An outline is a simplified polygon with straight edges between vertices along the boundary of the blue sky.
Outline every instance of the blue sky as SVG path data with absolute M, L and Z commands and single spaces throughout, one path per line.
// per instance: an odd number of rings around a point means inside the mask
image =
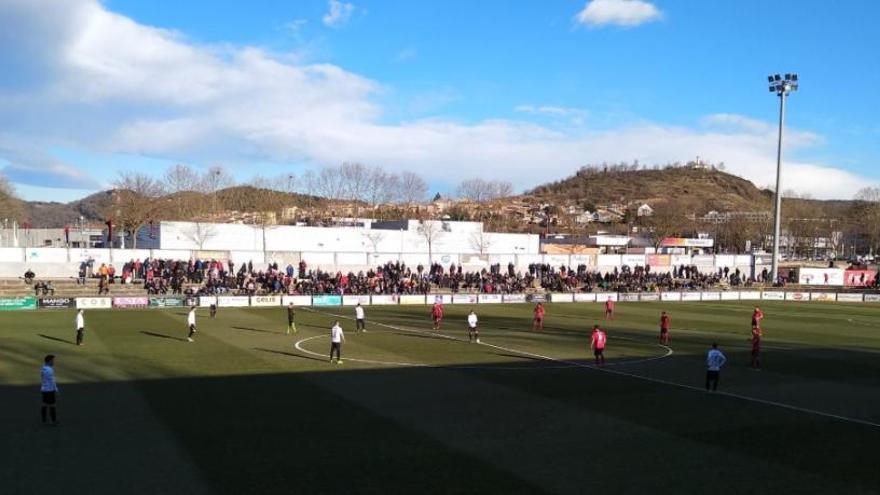
M 580 165 L 636 159 L 644 163 L 685 161 L 699 155 L 763 186 L 773 181 L 777 100 L 765 88 L 768 73 L 798 71 L 802 89 L 790 98 L 784 187 L 824 198 L 850 198 L 859 187 L 880 184 L 875 158 L 880 150 L 880 126 L 873 115 L 880 106 L 880 68 L 875 51 L 880 42 L 874 28 L 880 4 L 868 1 L 816 2 L 584 0 L 420 2 L 353 0 L 223 2 L 219 1 L 47 0 L 51 7 L 39 9 L 26 0 L 8 0 L 0 8 L 0 62 L 0 162 L 23 198 L 67 201 L 109 184 L 121 169 L 139 169 L 159 176 L 169 164 L 186 163 L 201 169 L 220 163 L 244 182 L 256 174 L 270 177 L 355 160 L 395 171 L 414 170 L 428 178 L 433 190 L 450 191 L 459 180 L 475 176 L 512 180 L 519 189 L 571 175 Z

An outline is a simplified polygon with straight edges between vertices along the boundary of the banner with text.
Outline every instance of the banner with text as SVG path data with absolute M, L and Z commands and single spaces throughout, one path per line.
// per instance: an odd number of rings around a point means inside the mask
M 478 298 L 476 294 L 453 294 L 453 304 L 478 304 Z
M 317 306 L 337 306 L 341 305 L 342 301 L 342 297 L 339 295 L 312 295 L 312 305 Z
M 37 308 L 37 299 L 34 297 L 0 297 L 0 310 L 29 310 Z
M 113 307 L 120 308 L 126 308 L 147 307 L 149 303 L 149 299 L 146 297 L 114 297 L 112 300 Z
M 76 308 L 91 309 L 108 309 L 112 307 L 112 299 L 108 297 L 94 297 L 90 298 L 76 298 Z
M 863 302 L 863 295 L 858 293 L 838 293 L 837 296 L 837 302 Z
M 73 306 L 75 301 L 71 298 L 57 297 L 50 297 L 46 298 L 39 299 L 39 306 L 43 308 L 68 308 Z
M 246 296 L 217 296 L 217 305 L 220 307 L 248 307 L 250 302 L 250 298 Z
M 344 295 L 342 301 L 342 306 L 355 306 L 359 304 L 363 306 L 369 305 L 371 304 L 371 300 L 369 295 Z
M 256 307 L 264 307 L 281 306 L 281 296 L 273 295 L 267 295 L 265 296 L 252 296 L 250 299 L 250 305 Z

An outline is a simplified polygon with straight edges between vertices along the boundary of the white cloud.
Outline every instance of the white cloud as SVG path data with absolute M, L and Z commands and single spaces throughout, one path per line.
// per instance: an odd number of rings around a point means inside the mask
M 452 182 L 474 175 L 512 180 L 519 189 L 567 176 L 584 164 L 638 159 L 642 163 L 662 163 L 688 160 L 698 155 L 714 162 L 724 161 L 728 169 L 761 185 L 774 182 L 776 134 L 774 125 L 731 114 L 710 115 L 691 128 L 643 122 L 598 131 L 582 126 L 541 125 L 522 120 L 487 120 L 470 125 L 438 118 L 392 124 L 384 122 L 383 108 L 374 101 L 386 92 L 381 84 L 333 65 L 304 63 L 251 47 L 196 45 L 174 32 L 141 25 L 108 11 L 95 0 L 55 0 L 54 5 L 36 6 L 25 0 L 0 3 L 0 33 L 14 29 L 21 33 L 19 46 L 31 56 L 10 60 L 0 47 L 0 56 L 9 74 L 28 74 L 28 84 L 7 84 L 11 79 L 0 80 L 0 129 L 15 129 L 16 134 L 49 146 L 79 147 L 90 151 L 127 153 L 194 163 L 305 162 L 321 165 L 353 160 L 379 165 L 393 171 L 415 170 L 434 183 Z M 851 197 L 854 190 L 873 182 L 848 172 L 810 161 L 786 161 L 784 188 L 810 193 L 817 197 Z M 586 110 L 547 105 L 521 105 L 518 112 L 568 119 Z M 816 135 L 792 129 L 786 142 L 789 156 L 822 143 Z M 250 174 L 243 164 L 239 171 Z
M 660 10 L 651 3 L 643 0 L 590 0 L 581 11 L 576 14 L 575 19 L 579 24 L 596 27 L 607 25 L 616 25 L 630 27 L 657 20 L 663 16 Z
M 100 186 L 98 181 L 76 168 L 52 156 L 37 145 L 28 142 L 27 138 L 0 133 L 0 164 L 6 163 L 0 171 L 12 181 L 19 184 L 41 186 L 62 189 L 94 189 Z
M 345 2 L 338 0 L 329 0 L 328 5 L 328 12 L 321 18 L 324 24 L 329 27 L 340 27 L 348 22 L 355 10 L 355 6 L 351 3 Z
M 295 19 L 284 24 L 284 29 L 289 33 L 295 35 L 299 34 L 300 32 L 309 22 L 305 19 Z

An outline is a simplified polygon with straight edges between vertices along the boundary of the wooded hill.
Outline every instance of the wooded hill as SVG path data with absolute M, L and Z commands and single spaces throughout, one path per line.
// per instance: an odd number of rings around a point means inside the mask
M 216 198 L 213 194 L 189 191 L 165 195 L 157 198 L 145 200 L 151 204 L 143 209 L 148 209 L 155 213 L 155 220 L 182 220 L 203 218 L 207 219 L 217 214 L 233 211 L 246 212 L 279 211 L 286 207 L 297 206 L 302 207 L 307 206 L 318 207 L 326 202 L 322 198 L 247 186 L 236 186 L 217 191 Z M 22 219 L 38 227 L 57 228 L 78 223 L 81 215 L 87 223 L 99 223 L 115 215 L 114 207 L 115 189 L 96 193 L 80 200 L 67 203 L 32 201 L 18 201 Z
M 772 191 L 760 189 L 748 180 L 711 168 L 696 168 L 687 166 L 656 169 L 634 169 L 623 166 L 605 167 L 584 167 L 573 176 L 556 182 L 540 185 L 525 194 L 541 200 L 557 204 L 574 201 L 592 211 L 597 206 L 612 204 L 642 202 L 652 205 L 665 202 L 671 198 L 692 204 L 701 210 L 732 211 L 763 211 L 772 207 Z

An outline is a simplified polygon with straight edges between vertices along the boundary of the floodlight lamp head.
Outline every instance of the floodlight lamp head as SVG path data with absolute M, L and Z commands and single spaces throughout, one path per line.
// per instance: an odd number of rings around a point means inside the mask
M 768 82 L 772 84 L 774 82 L 774 78 L 771 74 L 771 76 L 768 76 Z
M 778 74 L 776 74 L 773 76 L 775 81 L 781 81 L 781 76 Z
M 795 73 L 794 73 L 790 75 L 792 76 L 791 81 L 796 82 L 798 81 L 798 75 Z

